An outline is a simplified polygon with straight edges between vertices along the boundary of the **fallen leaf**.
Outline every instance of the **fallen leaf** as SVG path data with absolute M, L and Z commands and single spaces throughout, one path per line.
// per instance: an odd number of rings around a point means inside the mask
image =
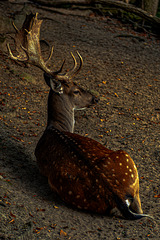
M 15 222 L 14 221 L 14 219 L 12 219 L 9 223 Z
M 44 228 L 42 227 L 36 227 L 37 230 L 42 230 Z
M 37 212 L 40 211 L 44 212 L 46 210 L 44 209 L 40 209 L 36 208 Z
M 56 224 L 51 224 L 50 227 L 54 229 L 56 229 L 54 228 L 58 225 Z
M 34 232 L 38 234 L 40 233 L 40 231 L 35 229 L 34 228 Z
M 62 230 L 60 230 L 60 236 L 67 236 L 67 233 Z
M 15 218 L 16 218 L 16 214 L 15 216 L 10 210 L 10 215 Z
M 31 213 L 30 211 L 29 214 L 31 217 L 34 217 Z
M 56 209 L 58 209 L 58 207 L 56 206 L 52 206 Z
M 160 194 L 156 195 L 154 197 L 156 198 L 160 198 Z

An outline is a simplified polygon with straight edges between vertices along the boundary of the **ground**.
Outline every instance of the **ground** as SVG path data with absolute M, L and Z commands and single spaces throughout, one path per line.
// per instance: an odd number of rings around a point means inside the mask
M 1 107 L 1 125 L 0 138 L 1 142 L 0 165 L 0 239 L 71 239 L 76 240 L 87 239 L 127 239 L 131 240 L 146 239 L 159 239 L 160 231 L 160 204 L 159 200 L 160 194 L 159 184 L 160 180 L 160 151 L 159 147 L 160 119 L 160 44 L 158 40 L 148 35 L 134 32 L 129 25 L 122 24 L 115 19 L 95 16 L 89 12 L 74 15 L 69 12 L 65 14 L 54 13 L 40 8 L 31 4 L 27 3 L 21 12 L 22 5 L 10 3 L 3 1 L 0 8 L 1 22 L 1 33 L 9 33 L 13 36 L 9 19 L 15 18 L 16 26 L 21 27 L 26 11 L 39 12 L 39 17 L 44 19 L 41 31 L 41 39 L 47 40 L 49 44 L 54 45 L 53 69 L 57 69 L 64 58 L 66 59 L 65 69 L 69 69 L 72 64 L 71 51 L 76 55 L 77 49 L 81 54 L 84 60 L 83 69 L 74 81 L 86 89 L 90 89 L 100 99 L 97 105 L 83 111 L 76 112 L 75 116 L 76 120 L 75 132 L 81 135 L 91 137 L 113 150 L 123 149 L 129 153 L 134 160 L 139 172 L 140 182 L 140 195 L 144 213 L 151 215 L 155 219 L 144 218 L 137 221 L 124 220 L 117 211 L 115 216 L 98 215 L 74 209 L 64 203 L 51 190 L 46 179 L 39 173 L 34 154 L 35 147 L 46 126 L 47 98 L 49 90 L 44 81 L 42 72 L 35 67 L 20 65 L 11 60 L 5 54 L 5 44 L 1 44 L 0 61 Z M 121 34 L 132 34 L 142 38 L 117 37 Z M 46 43 L 42 42 L 43 53 L 46 57 L 48 50 Z

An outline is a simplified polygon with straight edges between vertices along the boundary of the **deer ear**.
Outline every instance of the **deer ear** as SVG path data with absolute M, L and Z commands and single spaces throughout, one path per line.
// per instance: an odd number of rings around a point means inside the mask
M 62 94 L 63 92 L 63 88 L 61 84 L 62 83 L 58 81 L 53 78 L 53 77 L 46 73 L 44 73 L 44 78 L 45 80 L 47 85 L 56 93 Z

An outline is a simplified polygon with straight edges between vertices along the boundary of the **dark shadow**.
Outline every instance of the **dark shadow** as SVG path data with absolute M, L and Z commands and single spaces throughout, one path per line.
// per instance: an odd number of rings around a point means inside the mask
M 19 185 L 20 183 L 20 188 L 27 192 L 31 193 L 30 194 L 39 196 L 42 198 L 48 200 L 46 201 L 57 202 L 54 204 L 62 204 L 62 202 L 57 195 L 53 193 L 48 184 L 48 182 L 47 178 L 41 175 L 37 166 L 35 157 L 34 156 L 34 148 L 33 150 L 33 154 L 28 151 L 30 150 L 25 148 L 22 143 L 17 141 L 13 139 L 12 138 L 13 133 L 10 133 L 8 128 L 4 127 L 1 132 L 0 139 L 0 171 L 1 173 L 5 172 L 6 178 L 9 178 L 12 182 L 16 181 Z

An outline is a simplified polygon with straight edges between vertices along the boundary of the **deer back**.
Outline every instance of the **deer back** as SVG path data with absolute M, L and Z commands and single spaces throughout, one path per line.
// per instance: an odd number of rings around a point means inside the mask
M 49 127 L 44 133 L 38 144 L 35 152 L 39 167 L 42 173 L 43 174 L 48 177 L 49 184 L 53 190 L 59 194 L 64 201 L 79 208 L 99 213 L 105 213 L 107 212 L 115 207 L 119 208 L 121 212 L 126 212 L 120 207 L 123 205 L 133 206 L 133 211 L 140 214 L 142 213 L 141 205 L 139 195 L 139 181 L 137 169 L 131 157 L 125 152 L 121 150 L 115 152 L 106 148 L 95 140 L 75 134 L 67 132 L 61 132 L 55 128 Z M 128 211 L 126 215 L 128 218 Z

